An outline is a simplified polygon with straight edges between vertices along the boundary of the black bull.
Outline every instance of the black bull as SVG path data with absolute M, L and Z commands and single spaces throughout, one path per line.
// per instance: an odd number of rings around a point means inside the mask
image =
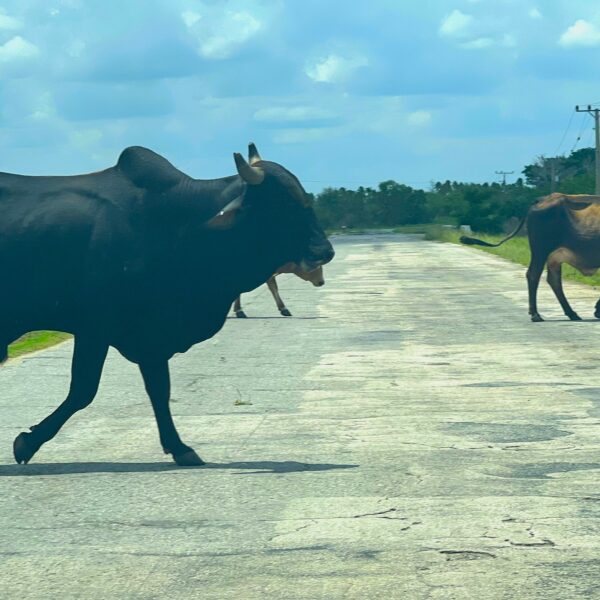
M 548 282 L 556 296 L 566 316 L 572 320 L 581 320 L 569 303 L 563 291 L 561 271 L 562 263 L 566 263 L 576 268 L 584 275 L 592 275 L 600 266 L 600 196 L 584 195 L 570 195 L 555 193 L 541 199 L 533 205 L 514 231 L 496 245 L 474 238 L 461 236 L 461 243 L 496 247 L 515 236 L 526 221 L 531 253 L 531 258 L 527 274 L 529 301 L 529 312 L 533 322 L 544 321 L 537 309 L 537 289 L 545 265 L 547 265 Z M 595 316 L 600 318 L 600 300 L 596 305 Z
M 15 439 L 14 452 L 17 462 L 28 462 L 42 444 L 54 437 L 72 414 L 90 404 L 96 393 L 109 345 L 138 365 L 156 417 L 162 447 L 180 465 L 204 464 L 193 449 L 181 442 L 169 410 L 170 383 L 168 361 L 173 356 L 214 335 L 223 326 L 232 302 L 240 295 L 264 283 L 280 266 L 293 261 L 309 271 L 331 260 L 334 254 L 296 177 L 277 163 L 263 161 L 251 144 L 249 164 L 238 154 L 234 154 L 238 175 L 207 181 L 190 178 L 154 152 L 140 147 L 126 148 L 115 167 L 93 174 L 64 177 L 34 177 L 0 173 L 0 268 L 3 290 L 0 300 L 0 355 L 5 358 L 7 345 L 28 331 L 44 329 L 64 331 L 74 335 L 71 383 L 67 399 L 48 417 Z

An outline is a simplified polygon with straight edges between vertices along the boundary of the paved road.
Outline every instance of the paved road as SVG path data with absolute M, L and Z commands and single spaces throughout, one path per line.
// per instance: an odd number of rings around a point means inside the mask
M 279 318 L 264 287 L 245 298 L 248 321 L 231 319 L 216 338 L 173 360 L 173 408 L 183 436 L 210 465 L 201 469 L 180 469 L 163 460 L 150 410 L 136 369 L 116 354 L 110 355 L 99 396 L 26 466 L 12 465 L 11 446 L 14 435 L 47 414 L 66 393 L 70 343 L 2 367 L 0 374 L 0 596 L 4 598 L 201 599 L 256 598 L 549 599 L 600 598 L 600 322 L 567 323 L 544 285 L 540 298 L 541 312 L 553 321 L 536 325 L 528 322 L 523 269 L 472 249 L 424 242 L 409 236 L 359 236 L 337 239 L 337 258 L 328 270 L 328 285 L 318 291 L 290 276 L 280 281 L 294 319 Z M 580 315 L 591 315 L 598 291 L 567 284 L 567 293 Z

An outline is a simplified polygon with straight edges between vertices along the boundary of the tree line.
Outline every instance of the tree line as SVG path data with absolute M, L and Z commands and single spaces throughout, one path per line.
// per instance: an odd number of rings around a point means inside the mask
M 553 191 L 588 194 L 594 194 L 594 148 L 584 148 L 571 152 L 570 156 L 547 157 L 541 156 L 532 164 L 525 166 L 516 182 L 504 185 L 496 182 L 479 184 L 452 181 L 432 182 L 429 190 L 416 189 L 392 180 L 381 182 L 376 189 L 362 186 L 355 190 L 327 187 L 314 198 L 315 209 L 322 224 L 327 228 L 392 227 L 429 223 L 456 225 L 464 224 L 479 232 L 496 233 L 503 231 L 511 218 L 523 216 L 536 199 Z

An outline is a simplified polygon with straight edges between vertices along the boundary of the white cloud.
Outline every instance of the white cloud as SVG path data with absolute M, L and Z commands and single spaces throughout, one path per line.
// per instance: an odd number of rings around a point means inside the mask
M 182 19 L 187 27 L 192 28 L 202 17 L 201 15 L 193 11 L 184 11 L 181 15 Z
M 539 19 L 543 18 L 543 16 L 541 12 L 540 12 L 538 8 L 535 7 L 530 10 L 528 14 L 530 18 L 535 19 Z
M 432 116 L 430 112 L 423 110 L 419 110 L 409 114 L 407 117 L 407 121 L 409 125 L 416 126 L 425 126 L 431 122 Z
M 313 120 L 334 118 L 336 115 L 326 110 L 317 107 L 303 106 L 296 106 L 292 107 L 273 107 L 260 109 L 255 112 L 253 117 L 256 121 L 267 122 L 280 122 L 295 121 L 300 122 Z
M 483 37 L 476 38 L 460 44 L 462 48 L 470 50 L 484 49 L 496 46 L 511 48 L 516 46 L 516 40 L 514 36 L 510 34 L 504 34 L 501 38 Z
M 505 34 L 500 41 L 500 45 L 510 48 L 515 47 L 517 44 L 516 38 L 511 34 Z
M 77 58 L 81 57 L 84 53 L 86 48 L 86 44 L 83 40 L 79 39 L 75 39 L 70 42 L 66 49 L 68 55 L 73 58 Z
M 591 47 L 600 45 L 600 30 L 593 24 L 580 18 L 562 34 L 559 40 L 559 44 L 564 47 L 581 46 Z
M 443 19 L 439 29 L 439 33 L 444 36 L 453 37 L 463 37 L 468 34 L 468 32 L 474 21 L 474 18 L 470 15 L 463 13 L 460 10 L 456 9 Z
M 480 37 L 461 44 L 461 47 L 467 49 L 483 49 L 495 45 L 494 39 L 487 37 Z
M 37 100 L 35 108 L 29 117 L 36 121 L 45 121 L 56 116 L 56 112 L 52 96 L 50 92 L 45 92 L 40 94 Z
M 22 23 L 18 19 L 9 16 L 3 13 L 0 8 L 0 30 L 14 30 L 22 28 Z
M 0 46 L 0 63 L 6 63 L 21 59 L 25 59 L 32 58 L 39 54 L 39 50 L 37 46 L 29 42 L 20 36 L 15 36 L 4 44 Z
M 305 67 L 305 72 L 313 81 L 321 83 L 334 83 L 343 81 L 348 79 L 356 69 L 366 66 L 370 63 L 366 57 L 358 55 L 349 58 L 340 56 L 335 54 L 331 54 L 314 63 Z
M 197 37 L 199 46 L 198 51 L 203 58 L 218 60 L 229 58 L 242 45 L 257 34 L 263 27 L 262 21 L 248 12 L 243 10 L 237 11 L 229 10 L 220 14 L 214 13 L 205 18 L 198 13 L 191 11 L 184 12 L 181 16 L 185 24 Z

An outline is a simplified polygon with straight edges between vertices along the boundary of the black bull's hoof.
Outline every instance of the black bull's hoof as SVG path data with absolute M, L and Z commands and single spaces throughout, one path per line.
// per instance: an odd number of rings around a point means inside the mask
M 201 466 L 206 463 L 197 455 L 195 451 L 191 449 L 179 455 L 173 455 L 173 458 L 177 465 L 182 466 Z
M 280 310 L 280 314 L 283 316 L 287 317 L 291 317 L 292 315 L 290 311 L 286 308 L 284 308 Z
M 247 316 L 243 310 L 234 311 L 237 318 L 247 318 Z
M 15 460 L 18 464 L 28 463 L 33 456 L 38 450 L 40 446 L 32 440 L 32 434 L 30 433 L 23 432 L 16 437 L 13 444 L 13 452 Z

